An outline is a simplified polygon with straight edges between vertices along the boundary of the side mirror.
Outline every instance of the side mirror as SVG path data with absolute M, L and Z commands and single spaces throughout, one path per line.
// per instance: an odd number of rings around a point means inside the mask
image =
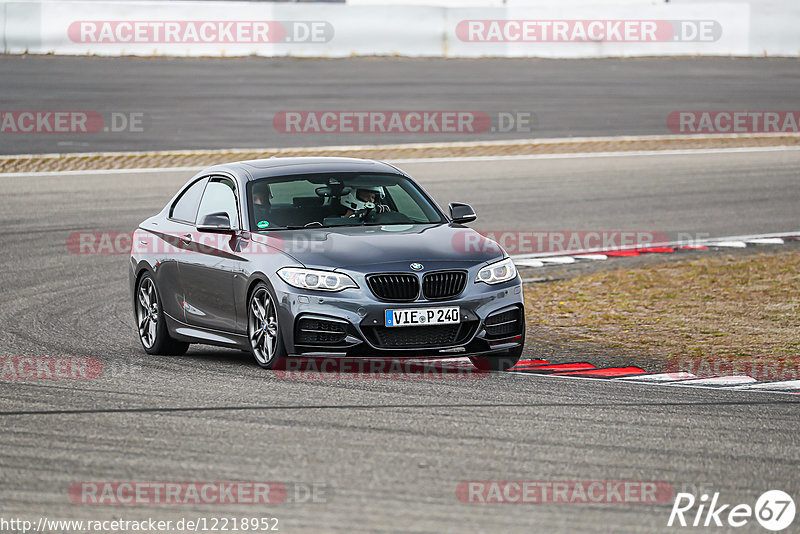
M 197 230 L 203 232 L 228 232 L 232 230 L 228 214 L 224 212 L 218 212 L 205 215 L 197 226 Z
M 462 224 L 472 222 L 476 220 L 477 216 L 471 206 L 463 203 L 454 202 L 449 204 L 450 218 L 456 223 L 460 223 Z

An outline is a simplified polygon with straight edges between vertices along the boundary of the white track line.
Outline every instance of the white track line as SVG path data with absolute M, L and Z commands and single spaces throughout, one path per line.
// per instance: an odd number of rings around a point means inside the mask
M 458 157 L 424 158 L 389 159 L 384 161 L 397 164 L 420 163 L 441 163 L 475 161 L 502 161 L 525 160 L 573 159 L 584 158 L 598 158 L 640 156 L 663 156 L 741 153 L 800 151 L 800 147 L 792 146 L 777 146 L 775 147 L 750 147 L 707 149 L 653 150 L 641 151 L 597 152 L 542 154 L 523 155 Z
M 757 238 L 751 239 L 746 241 L 746 243 L 751 244 L 774 244 L 779 245 L 785 243 L 785 240 L 781 238 Z
M 765 382 L 740 386 L 731 389 L 752 390 L 766 390 L 770 389 L 779 390 L 785 390 L 800 391 L 800 380 L 788 380 L 790 381 L 770 382 Z
M 697 378 L 694 374 L 684 371 L 679 372 L 650 374 L 616 378 L 614 380 L 638 381 L 651 382 L 667 382 L 679 380 L 685 380 Z
M 712 247 L 735 248 L 747 248 L 747 243 L 743 241 L 715 241 L 713 242 L 706 243 L 706 246 Z
M 677 241 L 654 243 L 627 245 L 610 248 L 598 248 L 559 251 L 553 252 L 531 253 L 512 255 L 511 258 L 515 261 L 519 259 L 535 259 L 542 260 L 550 257 L 569 256 L 582 257 L 588 255 L 601 255 L 605 252 L 657 248 L 679 248 L 683 246 L 717 246 L 721 243 L 731 243 L 735 242 L 742 243 L 746 246 L 746 242 L 755 240 L 760 241 L 778 238 L 782 240 L 800 238 L 800 231 L 794 230 L 781 232 L 738 236 L 727 236 L 701 239 L 690 241 Z
M 736 387 L 725 387 L 696 384 L 696 385 L 686 383 L 682 388 L 693 389 L 701 389 L 719 391 L 728 391 L 762 393 L 766 394 L 787 395 L 797 397 L 798 395 L 790 391 L 759 389 L 747 389 Z M 504 374 L 508 374 L 523 375 L 532 378 L 536 377 L 544 379 L 556 379 L 581 380 L 603 382 L 620 382 L 621 379 L 617 379 L 586 377 L 564 375 L 542 374 L 526 372 L 510 371 L 505 371 Z M 674 390 L 676 384 L 673 382 L 660 383 L 662 382 L 640 383 L 633 381 L 625 381 L 624 384 L 652 387 L 668 387 Z
M 571 256 L 559 256 L 555 257 L 548 257 L 538 258 L 539 262 L 547 263 L 562 264 L 571 264 L 576 262 L 575 258 Z
M 697 385 L 720 386 L 734 386 L 755 383 L 756 379 L 746 375 L 730 375 L 728 376 L 724 376 L 692 379 L 670 383 L 671 386 Z
M 67 176 L 86 175 L 115 174 L 157 173 L 164 172 L 179 172 L 196 173 L 206 167 L 170 167 L 168 168 L 144 168 L 122 169 L 111 169 L 103 170 L 99 169 L 83 170 L 57 171 L 31 172 L 7 173 L 0 173 L 0 178 L 35 177 Z
M 544 266 L 544 262 L 538 260 L 532 259 L 520 259 L 518 260 L 514 260 L 514 264 L 519 266 L 530 267 L 540 267 Z

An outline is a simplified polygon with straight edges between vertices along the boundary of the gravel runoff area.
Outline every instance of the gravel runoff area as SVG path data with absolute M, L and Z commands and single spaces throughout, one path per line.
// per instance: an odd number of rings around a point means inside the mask
M 65 154 L 39 154 L 0 156 L 0 173 L 39 172 L 152 168 L 202 167 L 229 161 L 268 158 L 274 156 L 342 156 L 386 160 L 427 158 L 514 156 L 553 154 L 712 149 L 766 147 L 800 147 L 800 134 L 766 134 L 740 134 L 592 137 L 586 138 L 536 139 L 523 140 L 458 142 L 287 148 L 198 150 L 172 151 L 85 153 Z
M 525 285 L 526 312 L 531 343 L 542 351 L 587 354 L 587 350 L 606 363 L 623 364 L 635 357 L 636 363 L 653 371 L 675 370 L 681 361 L 705 361 L 712 373 L 717 362 L 727 362 L 728 370 L 739 366 L 739 372 L 746 373 L 752 366 L 771 364 L 794 376 L 762 376 L 758 378 L 799 379 L 800 343 L 796 333 L 800 330 L 800 241 L 788 241 L 785 245 L 756 247 L 731 251 L 677 252 L 671 255 L 661 254 L 522 271 L 527 278 L 540 281 Z

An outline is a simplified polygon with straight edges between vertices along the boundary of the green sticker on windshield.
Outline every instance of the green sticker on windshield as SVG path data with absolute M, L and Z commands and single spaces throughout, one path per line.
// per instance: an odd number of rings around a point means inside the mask
M 257 224 L 258 228 L 266 228 L 269 226 L 269 222 L 265 220 L 261 221 L 260 220 Z

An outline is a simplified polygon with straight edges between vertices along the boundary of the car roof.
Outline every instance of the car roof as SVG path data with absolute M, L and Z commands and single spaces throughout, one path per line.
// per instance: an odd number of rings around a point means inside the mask
M 318 173 L 361 172 L 389 173 L 406 175 L 402 171 L 389 164 L 373 160 L 341 157 L 274 157 L 267 159 L 249 160 L 216 165 L 204 170 L 203 174 L 214 172 L 228 172 L 246 181 L 256 180 L 270 177 Z

